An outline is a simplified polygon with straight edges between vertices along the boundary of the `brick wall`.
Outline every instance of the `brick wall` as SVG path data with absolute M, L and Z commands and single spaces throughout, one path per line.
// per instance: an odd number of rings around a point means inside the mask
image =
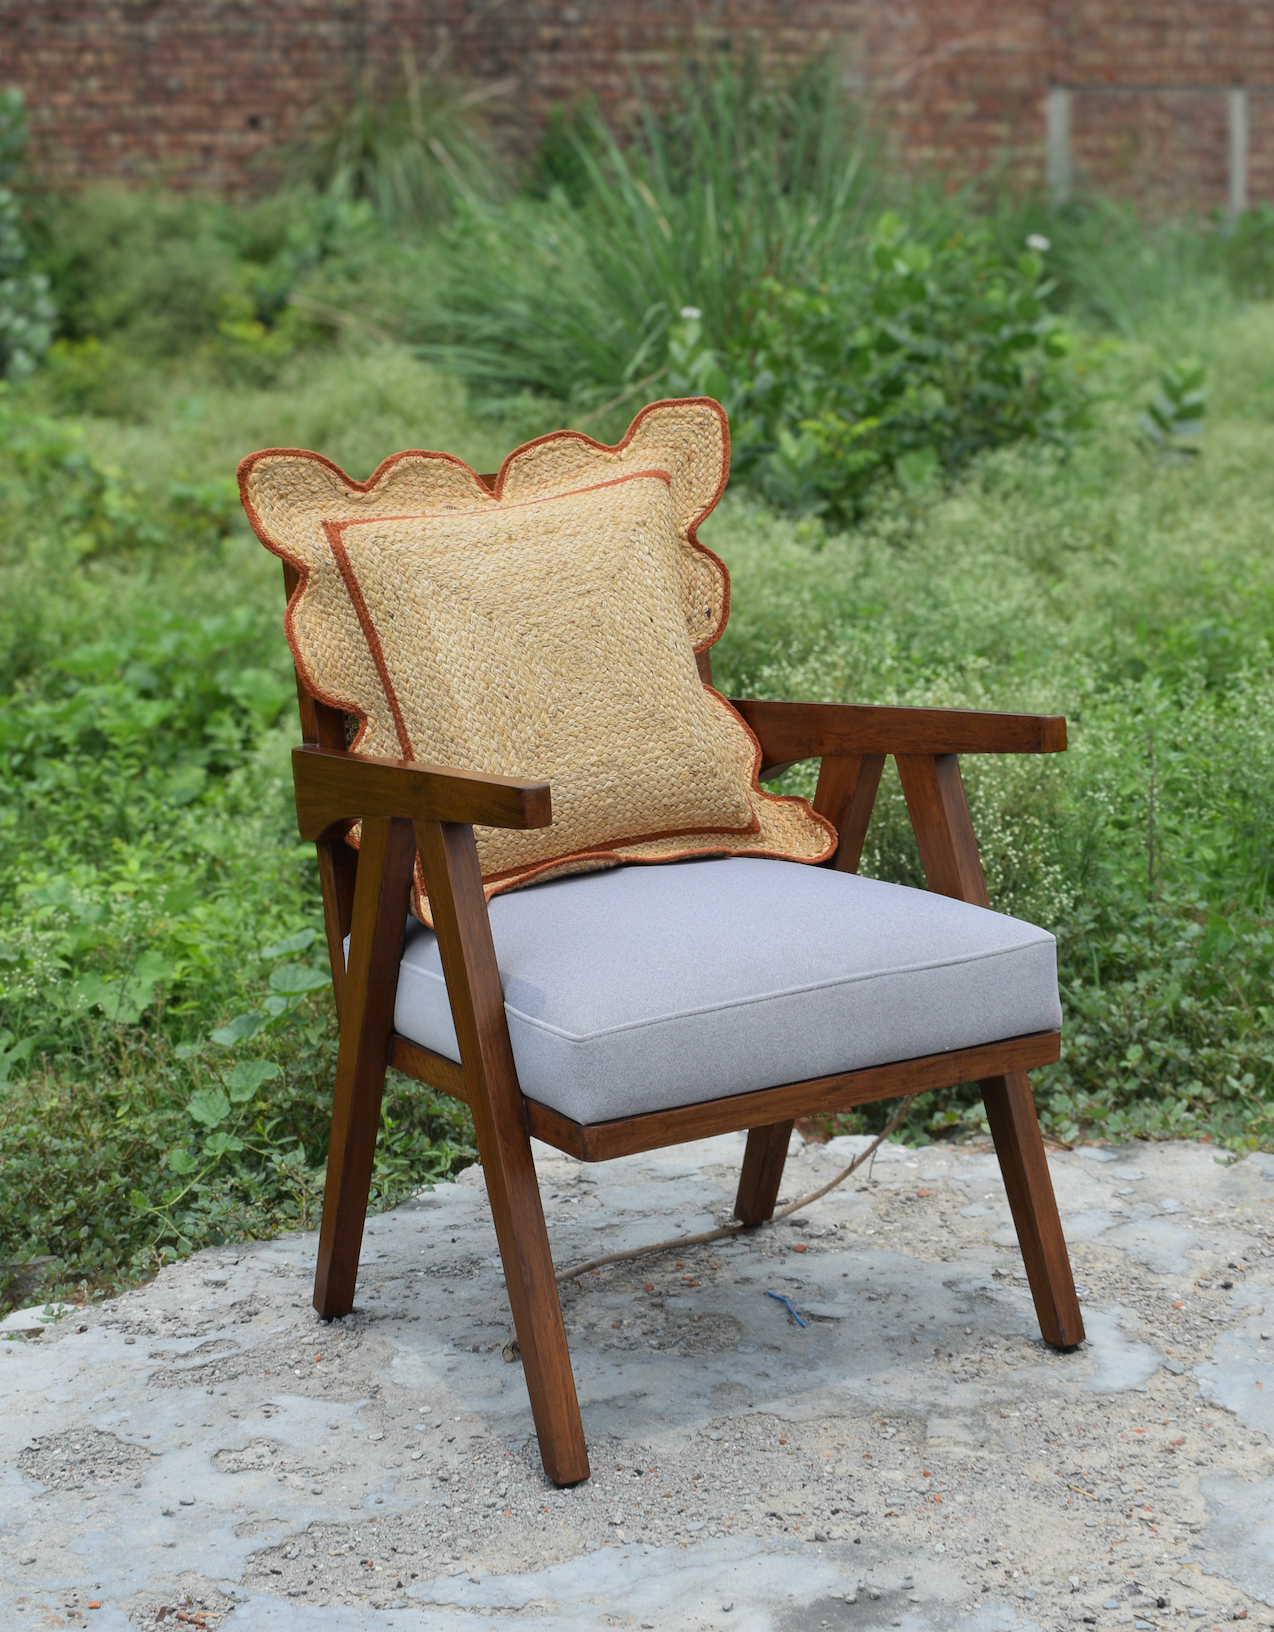
M 534 0 L 0 0 L 0 82 L 20 84 L 28 97 L 34 156 L 46 175 L 63 182 L 93 178 L 154 179 L 230 192 L 262 185 L 270 152 L 316 110 L 347 95 L 360 76 L 387 93 L 400 73 L 405 48 L 419 66 L 441 56 L 470 82 L 507 85 L 495 106 L 505 139 L 525 152 L 550 108 L 592 94 L 610 111 L 623 113 L 638 81 L 657 93 L 670 61 L 735 43 L 790 63 L 833 51 L 855 93 L 871 105 L 901 162 L 958 176 L 997 166 L 1031 181 L 1046 176 L 1045 107 L 1049 89 L 1068 92 L 1069 145 L 1053 153 L 1053 173 L 1166 210 L 1224 207 L 1231 193 L 1235 90 L 1245 90 L 1248 193 L 1274 201 L 1274 4 L 1267 0 L 977 0 Z

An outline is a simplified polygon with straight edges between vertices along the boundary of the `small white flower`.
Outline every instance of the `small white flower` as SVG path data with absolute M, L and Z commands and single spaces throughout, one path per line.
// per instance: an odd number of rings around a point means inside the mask
M 692 321 L 700 319 L 702 315 L 701 310 L 694 306 L 688 305 L 680 308 L 680 318 Z
M 1051 247 L 1050 239 L 1040 234 L 1034 233 L 1027 236 L 1025 241 L 1028 248 L 1039 253 L 1047 252 Z

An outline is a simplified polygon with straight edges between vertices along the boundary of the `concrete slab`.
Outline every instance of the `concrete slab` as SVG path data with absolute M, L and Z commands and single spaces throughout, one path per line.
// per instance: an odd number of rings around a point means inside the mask
M 575 1491 L 554 1491 L 540 1472 L 520 1365 L 502 1357 L 511 1328 L 480 1170 L 369 1221 L 356 1314 L 324 1326 L 309 1306 L 313 1235 L 206 1252 L 103 1307 L 16 1322 L 0 1339 L 0 1626 L 395 1629 L 651 1627 L 793 1632 L 829 1628 L 1034 1632 L 1043 1628 L 1212 1626 L 1236 1616 L 1274 1627 L 1274 1160 L 1220 1163 L 1204 1145 L 1161 1145 L 1051 1157 L 1085 1309 L 1089 1343 L 1062 1356 L 1040 1342 L 996 1164 L 990 1152 L 890 1147 L 843 1189 L 774 1230 L 601 1272 L 566 1290 L 565 1305 L 594 1475 Z M 555 1254 L 563 1264 L 710 1224 L 728 1215 L 744 1141 L 736 1136 L 589 1168 L 543 1149 L 539 1164 Z M 795 1148 L 784 1189 L 793 1196 L 826 1180 L 860 1142 Z

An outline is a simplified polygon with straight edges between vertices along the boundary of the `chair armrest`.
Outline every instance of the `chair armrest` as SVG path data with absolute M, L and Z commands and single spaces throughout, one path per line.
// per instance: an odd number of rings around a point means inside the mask
M 946 709 L 730 699 L 761 743 L 764 760 L 763 774 L 808 758 L 873 754 L 932 755 L 976 753 L 1048 753 L 1066 749 L 1066 724 L 1063 716 L 1004 713 Z
M 411 761 L 390 759 L 310 745 L 293 749 L 293 768 L 299 829 L 303 839 L 318 839 L 343 822 L 378 817 L 483 825 L 511 829 L 546 827 L 552 822 L 550 785 Z

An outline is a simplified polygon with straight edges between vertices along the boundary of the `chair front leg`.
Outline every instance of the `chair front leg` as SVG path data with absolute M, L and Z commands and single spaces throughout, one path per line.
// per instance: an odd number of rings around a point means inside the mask
M 344 1316 L 352 1310 L 391 1039 L 399 969 L 402 959 L 415 841 L 410 822 L 377 817 L 363 823 L 354 895 L 349 958 L 340 1008 L 340 1039 L 313 1305 L 325 1319 Z
M 544 1468 L 552 1482 L 567 1486 L 589 1477 L 589 1463 L 522 1096 L 511 1049 L 501 985 L 472 828 L 456 823 L 419 823 L 417 836 L 477 1139 Z
M 981 1081 L 980 1086 L 1044 1340 L 1062 1349 L 1072 1348 L 1084 1340 L 1084 1330 L 1069 1259 L 1027 1074 L 1017 1073 Z M 974 832 L 955 755 L 921 756 L 897 755 L 896 760 L 930 890 L 986 907 L 988 900 Z
M 1085 1340 L 1085 1332 L 1028 1076 L 1023 1072 L 982 1080 L 980 1086 L 1043 1338 L 1056 1347 L 1069 1350 Z

